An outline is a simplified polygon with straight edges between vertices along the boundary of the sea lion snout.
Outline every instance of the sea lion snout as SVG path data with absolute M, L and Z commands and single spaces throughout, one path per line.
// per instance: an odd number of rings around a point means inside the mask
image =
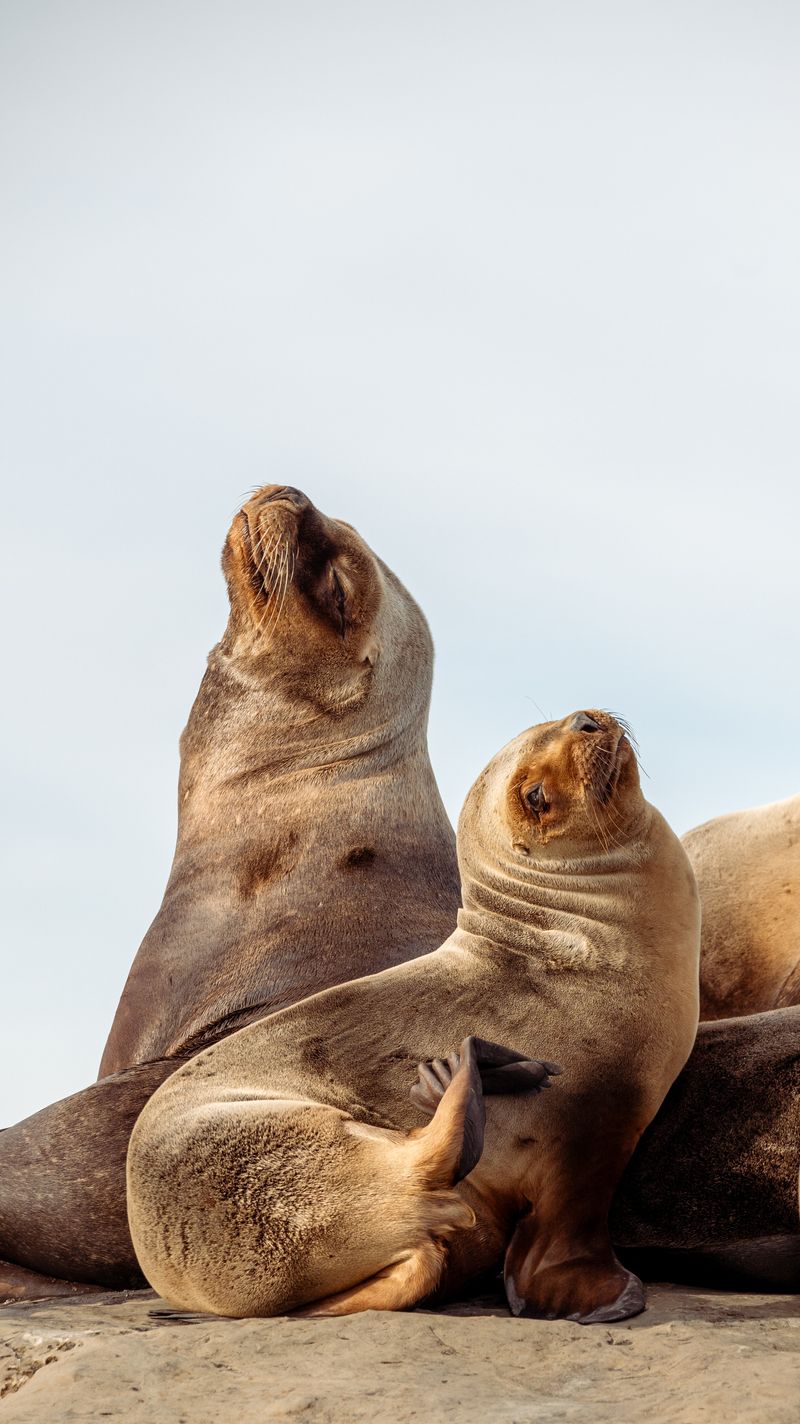
M 384 599 L 384 578 L 377 561 L 355 529 L 320 512 L 304 492 L 290 485 L 274 484 L 259 489 L 247 500 L 233 522 L 222 554 L 231 603 L 231 622 L 224 643 L 239 656 L 260 656 L 266 652 L 280 660 L 285 686 L 307 702 L 347 706 L 366 695 L 365 674 L 370 674 L 377 661 L 381 642 L 375 629 Z M 411 603 L 408 594 L 397 584 L 400 602 Z
M 573 730 L 590 734 L 601 732 L 603 729 L 596 719 L 586 712 L 578 712 L 572 719 L 572 724 Z
M 295 487 L 285 485 L 263 486 L 260 497 L 262 503 L 269 503 L 283 501 L 294 505 L 298 508 L 304 508 L 310 504 L 308 497 L 301 491 Z
M 477 780 L 464 812 L 471 821 L 484 821 L 483 835 L 494 841 L 500 821 L 504 837 L 509 831 L 513 851 L 529 856 L 557 840 L 557 855 L 578 859 L 591 857 L 600 846 L 621 845 L 629 829 L 641 815 L 644 805 L 639 784 L 636 757 L 625 724 L 606 711 L 582 709 L 559 720 L 528 729 L 507 746 L 490 764 L 488 775 Z

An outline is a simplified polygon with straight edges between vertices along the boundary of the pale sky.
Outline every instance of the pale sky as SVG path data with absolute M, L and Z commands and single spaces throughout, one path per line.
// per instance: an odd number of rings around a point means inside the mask
M 430 736 L 433 763 L 451 815 L 487 758 L 525 725 L 590 704 L 625 714 L 640 738 L 648 795 L 680 832 L 711 816 L 800 791 L 798 637 L 798 318 L 800 314 L 800 8 L 771 0 L 675 3 L 485 3 L 195 0 L 5 0 L 0 13 L 0 170 L 4 484 L 3 1027 L 0 1037 L 0 1123 L 8 1123 L 92 1081 L 128 967 L 161 898 L 174 846 L 178 737 L 227 607 L 218 556 L 229 521 L 248 489 L 267 481 L 300 485 L 326 513 L 351 521 L 424 605 L 438 649 Z

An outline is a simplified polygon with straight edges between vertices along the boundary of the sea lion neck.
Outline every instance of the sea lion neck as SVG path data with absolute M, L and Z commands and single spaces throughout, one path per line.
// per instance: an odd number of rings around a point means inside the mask
M 598 942 L 607 938 L 606 962 L 622 967 L 627 959 L 625 948 L 614 945 L 613 929 L 622 899 L 629 903 L 644 875 L 651 854 L 648 846 L 649 806 L 645 809 L 635 833 L 624 845 L 577 858 L 524 858 L 491 854 L 479 846 L 459 847 L 462 882 L 462 906 L 458 914 L 458 932 L 462 943 L 530 956 L 531 961 L 555 967 L 576 967 L 598 963 Z M 603 932 L 603 926 L 609 926 L 608 937 Z
M 418 756 L 427 759 L 427 702 L 412 698 L 402 714 L 387 715 L 384 697 L 370 695 L 332 716 L 307 705 L 288 705 L 278 686 L 248 677 L 244 671 L 214 650 L 181 740 L 181 766 L 179 786 L 179 836 L 197 814 L 205 818 L 215 809 L 223 813 L 252 788 L 262 798 L 278 792 L 284 798 L 287 780 L 321 772 L 327 781 L 367 779 Z

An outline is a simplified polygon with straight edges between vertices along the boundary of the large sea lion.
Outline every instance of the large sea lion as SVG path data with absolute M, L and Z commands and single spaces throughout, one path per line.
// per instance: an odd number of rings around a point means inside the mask
M 783 801 L 714 819 L 688 832 L 682 839 L 698 882 L 702 908 L 700 1011 L 702 1020 L 746 1015 L 800 1003 L 800 794 Z
M 699 911 L 694 878 L 679 840 L 641 794 L 635 755 L 620 723 L 594 710 L 528 730 L 497 755 L 471 789 L 458 826 L 463 905 L 457 928 L 441 948 L 426 957 L 326 992 L 243 1030 L 199 1054 L 156 1091 L 133 1129 L 128 1159 L 128 1213 L 139 1261 L 154 1287 L 178 1306 L 236 1316 L 272 1314 L 305 1306 L 324 1313 L 410 1306 L 433 1290 L 449 1292 L 505 1257 L 506 1292 L 513 1310 L 591 1321 L 619 1319 L 643 1309 L 642 1284 L 617 1262 L 606 1220 L 615 1188 L 638 1140 L 689 1055 L 697 1026 Z M 487 1097 L 484 1140 L 481 1068 L 495 1093 L 498 1073 L 522 1074 L 538 1087 L 549 1065 L 533 1063 L 543 1052 L 563 1066 L 563 1079 L 533 1103 L 526 1094 Z M 439 1102 L 429 1127 L 420 1128 L 421 1112 Z M 409 1096 L 418 1063 L 422 1083 Z M 461 1058 L 445 1061 L 461 1039 Z
M 267 486 L 249 501 L 233 522 L 222 555 L 230 599 L 229 626 L 213 651 L 181 742 L 178 841 L 163 903 L 133 963 L 101 1062 L 101 1077 L 143 1061 L 180 1054 L 328 986 L 429 952 L 452 928 L 459 901 L 454 838 L 430 766 L 426 738 L 433 649 L 424 616 L 403 586 L 349 525 L 322 516 L 302 492 L 286 486 Z
M 124 1198 L 124 1164 L 130 1130 L 151 1091 L 200 1045 L 316 990 L 429 952 L 452 930 L 459 902 L 455 840 L 437 789 L 427 753 L 426 728 L 432 673 L 432 645 L 424 615 L 402 585 L 349 525 L 324 517 L 300 491 L 269 485 L 251 498 L 233 522 L 222 554 L 231 612 L 224 636 L 213 652 L 181 743 L 178 841 L 164 901 L 131 969 L 104 1055 L 101 1081 L 0 1134 L 0 1297 L 35 1288 L 19 1268 L 118 1287 L 141 1281 L 129 1237 Z

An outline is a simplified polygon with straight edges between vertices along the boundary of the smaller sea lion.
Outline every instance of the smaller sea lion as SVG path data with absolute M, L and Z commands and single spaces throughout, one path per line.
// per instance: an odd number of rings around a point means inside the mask
M 700 985 L 700 1015 L 703 1020 L 729 1018 L 800 1003 L 800 794 L 783 801 L 714 819 L 688 832 L 682 839 L 697 878 L 702 910 Z
M 694 877 L 678 838 L 642 796 L 635 754 L 621 724 L 604 712 L 583 712 L 524 732 L 495 757 L 469 792 L 460 820 L 458 842 L 464 906 L 455 933 L 433 954 L 314 996 L 203 1051 L 156 1091 L 135 1126 L 128 1155 L 128 1215 L 139 1262 L 152 1285 L 177 1307 L 234 1316 L 275 1314 L 304 1307 L 318 1314 L 408 1307 L 434 1291 L 449 1294 L 505 1259 L 506 1291 L 513 1311 L 592 1322 L 621 1319 L 644 1308 L 642 1284 L 614 1256 L 606 1222 L 613 1193 L 639 1138 L 689 1055 L 697 1026 L 699 910 Z M 523 1090 L 500 1096 L 503 1079 L 545 1081 L 541 1053 L 563 1066 L 563 1078 L 533 1104 Z M 452 1066 L 447 1056 L 462 1039 L 468 1041 Z M 420 1127 L 420 1115 L 436 1107 L 428 1127 Z

